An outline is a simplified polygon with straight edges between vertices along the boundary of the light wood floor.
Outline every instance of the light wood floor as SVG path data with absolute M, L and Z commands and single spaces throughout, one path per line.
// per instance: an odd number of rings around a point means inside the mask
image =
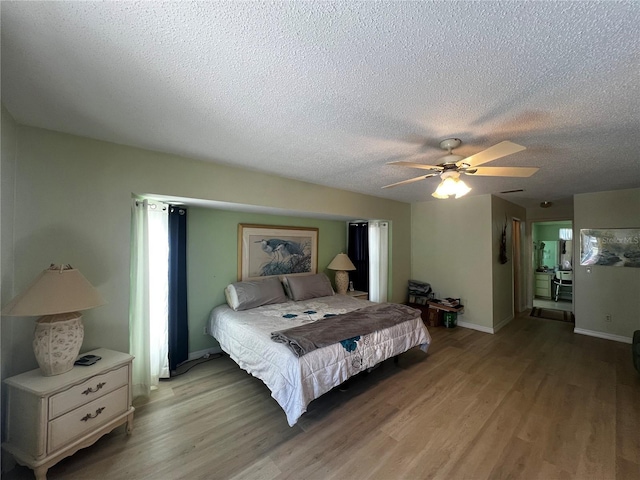
M 548 300 L 544 299 L 534 298 L 533 301 L 533 306 L 535 307 L 551 309 L 555 310 L 570 311 L 574 310 L 573 309 L 572 301 L 568 301 L 560 299 L 557 303 L 553 300 Z
M 462 328 L 432 328 L 433 343 L 428 355 L 416 349 L 402 355 L 397 366 L 390 360 L 368 375 L 357 377 L 347 392 L 335 390 L 314 401 L 296 426 L 289 428 L 284 415 L 263 384 L 239 369 L 228 357 L 211 360 L 164 384 L 151 403 L 138 407 L 133 434 L 128 438 L 120 428 L 49 470 L 49 479 L 353 479 L 588 479 L 640 479 L 640 376 L 632 367 L 630 345 L 573 334 L 573 324 L 521 316 L 494 336 Z M 32 478 L 30 471 L 19 466 L 6 479 Z

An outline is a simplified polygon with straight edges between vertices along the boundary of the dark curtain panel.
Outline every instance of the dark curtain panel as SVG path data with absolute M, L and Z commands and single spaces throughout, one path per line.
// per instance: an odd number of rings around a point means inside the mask
M 350 280 L 352 281 L 355 289 L 361 291 L 369 291 L 369 258 L 368 235 L 368 222 L 359 222 L 355 223 L 349 223 L 348 234 L 348 255 L 357 270 L 348 272 Z
M 169 368 L 172 374 L 178 365 L 188 359 L 188 327 L 187 294 L 186 242 L 187 218 L 187 210 L 181 207 L 169 206 L 169 271 L 168 308 L 169 312 L 168 341 Z

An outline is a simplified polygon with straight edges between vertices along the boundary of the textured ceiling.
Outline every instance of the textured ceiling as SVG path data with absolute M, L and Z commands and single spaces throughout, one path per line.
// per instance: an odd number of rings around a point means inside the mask
M 540 166 L 540 171 L 528 179 L 465 177 L 474 195 L 492 193 L 527 207 L 544 200 L 561 201 L 577 193 L 640 187 L 640 2 L 133 2 L 1 2 L 2 101 L 19 123 L 216 162 L 407 202 L 431 201 L 438 177 L 383 191 L 380 187 L 419 175 L 420 171 L 385 164 L 392 160 L 405 160 L 433 164 L 444 154 L 437 146 L 441 139 L 456 136 L 465 142 L 455 153 L 470 155 L 506 139 L 528 148 L 487 166 Z M 513 189 L 525 189 L 522 193 L 498 194 Z

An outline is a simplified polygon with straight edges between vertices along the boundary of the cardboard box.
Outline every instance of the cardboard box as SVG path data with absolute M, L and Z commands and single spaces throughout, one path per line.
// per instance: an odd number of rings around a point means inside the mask
M 433 308 L 429 308 L 427 314 L 427 325 L 431 327 L 437 327 L 443 325 L 443 311 Z

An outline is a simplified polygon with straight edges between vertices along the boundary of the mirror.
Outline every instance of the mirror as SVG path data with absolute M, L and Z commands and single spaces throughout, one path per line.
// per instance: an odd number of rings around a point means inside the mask
M 545 241 L 541 243 L 541 261 L 540 268 L 545 266 L 552 270 L 558 263 L 558 241 Z

